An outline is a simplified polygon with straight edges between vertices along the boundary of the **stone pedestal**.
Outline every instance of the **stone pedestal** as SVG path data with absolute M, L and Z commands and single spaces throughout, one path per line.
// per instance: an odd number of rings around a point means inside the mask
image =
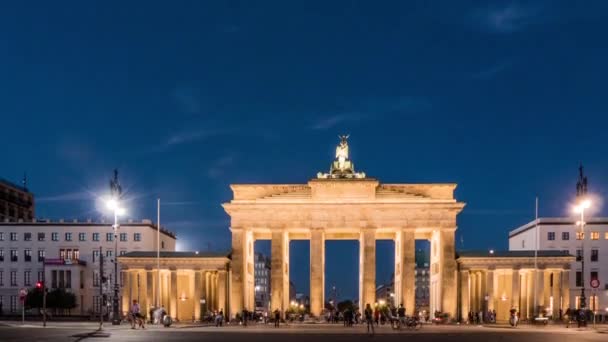
M 311 230 L 310 249 L 310 311 L 313 316 L 320 316 L 324 308 L 324 284 L 325 262 L 325 241 L 324 232 L 321 230 Z
M 360 235 L 360 295 L 360 307 L 363 308 L 368 304 L 373 306 L 376 300 L 376 282 L 376 269 L 375 259 L 376 253 L 376 244 L 375 231 L 371 229 L 364 229 Z

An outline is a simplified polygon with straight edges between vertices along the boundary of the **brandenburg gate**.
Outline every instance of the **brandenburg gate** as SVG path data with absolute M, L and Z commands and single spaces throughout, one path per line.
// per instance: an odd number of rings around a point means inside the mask
M 342 136 L 336 151 L 336 157 L 331 165 L 329 173 L 320 173 L 306 184 L 232 184 L 233 200 L 222 205 L 231 218 L 232 250 L 230 300 L 230 316 L 245 309 L 254 311 L 254 241 L 259 240 L 271 240 L 271 309 L 283 312 L 289 308 L 289 271 L 299 266 L 289 264 L 289 244 L 291 240 L 310 240 L 310 310 L 313 315 L 319 316 L 324 308 L 325 280 L 325 240 L 358 240 L 360 244 L 359 253 L 359 306 L 363 307 L 376 302 L 376 240 L 393 240 L 395 248 L 394 295 L 396 304 L 403 303 L 409 313 L 415 311 L 415 240 L 430 240 L 431 270 L 430 309 L 442 311 L 456 318 L 457 314 L 457 264 L 455 258 L 455 245 L 456 217 L 465 204 L 454 199 L 455 184 L 383 184 L 361 172 L 355 172 L 354 165 L 349 158 L 347 136 Z

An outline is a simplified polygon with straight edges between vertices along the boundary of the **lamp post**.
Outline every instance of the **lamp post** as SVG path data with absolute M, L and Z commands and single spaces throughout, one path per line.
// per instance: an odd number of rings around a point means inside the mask
M 580 302 L 579 325 L 586 325 L 586 317 L 585 310 L 586 306 L 585 285 L 585 258 L 584 243 L 585 239 L 584 230 L 586 224 L 585 219 L 585 210 L 591 207 L 591 201 L 586 197 L 587 193 L 587 179 L 583 174 L 582 164 L 579 168 L 579 179 L 577 183 L 577 200 L 578 204 L 573 208 L 575 213 L 580 214 L 580 220 L 576 222 L 576 226 L 580 226 L 581 248 L 581 291 Z
M 114 293 L 112 304 L 113 312 L 112 325 L 120 325 L 121 320 L 119 312 L 119 297 L 118 268 L 118 264 L 117 260 L 118 254 L 118 235 L 119 225 L 118 216 L 124 214 L 125 209 L 120 206 L 120 200 L 122 189 L 118 180 L 118 171 L 114 169 L 114 178 L 110 180 L 111 197 L 106 203 L 107 208 L 113 212 L 114 216 L 113 232 L 114 234 Z

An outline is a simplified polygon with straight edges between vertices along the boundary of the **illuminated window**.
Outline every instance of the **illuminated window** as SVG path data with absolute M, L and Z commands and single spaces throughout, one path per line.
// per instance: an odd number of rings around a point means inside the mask
M 604 236 L 605 234 L 605 239 L 608 240 L 608 232 L 605 232 Z
M 576 232 L 576 239 L 579 240 L 583 240 L 584 238 L 584 232 Z
M 593 295 L 589 297 L 588 308 L 589 308 L 594 311 L 596 311 L 598 307 L 598 297 L 594 295 Z
M 599 232 L 595 231 L 591 232 L 591 240 L 599 240 Z

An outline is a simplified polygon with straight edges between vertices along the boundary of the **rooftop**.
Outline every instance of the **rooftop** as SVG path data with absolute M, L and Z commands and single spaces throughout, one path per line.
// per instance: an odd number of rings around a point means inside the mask
M 160 251 L 160 258 L 229 258 L 231 253 L 223 252 L 206 252 L 184 251 Z M 134 251 L 125 254 L 120 257 L 127 258 L 157 258 L 157 251 Z
M 534 257 L 536 251 L 494 251 L 492 254 L 488 251 L 472 251 L 457 251 L 457 258 L 492 258 L 490 257 L 499 258 L 527 258 Z M 556 257 L 571 256 L 568 251 L 554 250 L 541 250 L 537 251 L 537 257 Z
M 28 192 L 30 191 L 26 188 L 22 186 L 2 178 L 0 178 L 0 184 L 3 184 L 9 187 L 11 187 L 21 191 Z
M 31 221 L 27 221 L 20 219 L 16 222 L 7 219 L 3 222 L 0 221 L 0 227 L 13 226 L 108 226 L 113 224 L 113 222 L 102 220 L 95 221 L 91 219 L 82 220 L 74 219 L 68 220 L 62 219 L 56 220 L 35 218 Z M 122 226 L 146 226 L 156 230 L 157 226 L 149 219 L 135 220 L 130 219 L 119 224 Z M 172 238 L 176 239 L 176 233 L 166 229 L 161 226 L 160 232 Z
M 546 217 L 544 218 L 539 218 L 537 224 L 537 220 L 533 220 L 509 232 L 509 237 L 512 237 L 533 228 L 538 224 L 538 226 L 557 225 L 576 225 L 577 219 L 568 217 Z M 588 225 L 608 225 L 608 217 L 597 217 L 593 218 L 586 218 L 585 222 Z

